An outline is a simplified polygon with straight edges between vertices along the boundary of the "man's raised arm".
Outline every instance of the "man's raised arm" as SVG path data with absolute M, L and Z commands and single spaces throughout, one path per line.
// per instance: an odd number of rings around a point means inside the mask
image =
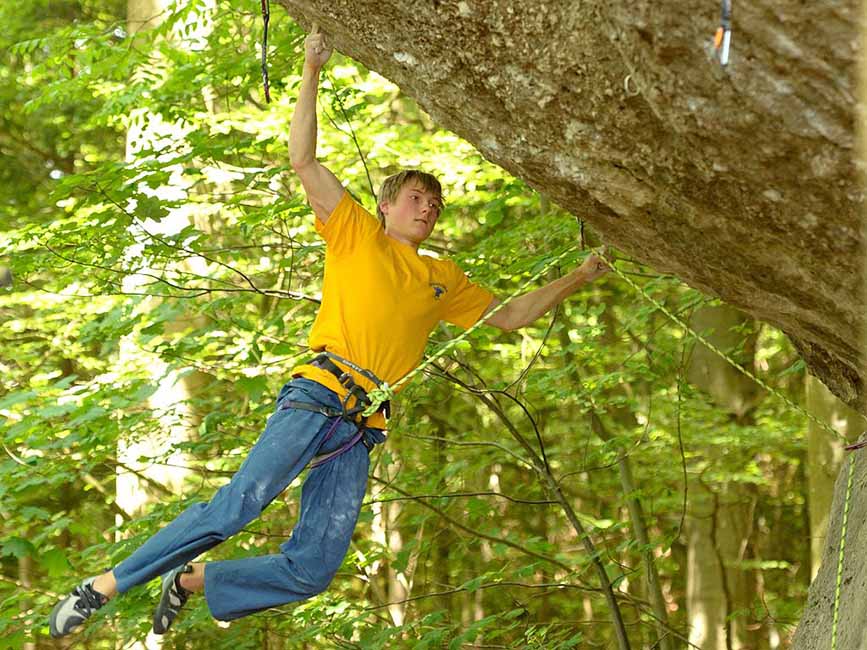
M 336 176 L 316 159 L 317 119 L 316 113 L 318 88 L 320 71 L 331 55 L 332 51 L 327 45 L 323 34 L 311 33 L 305 41 L 305 59 L 300 90 L 290 127 L 289 149 L 291 164 L 301 180 L 309 202 L 316 216 L 324 224 L 337 206 L 345 190 Z
M 488 324 L 506 331 L 511 331 L 530 325 L 555 306 L 561 303 L 581 286 L 593 281 L 607 273 L 610 269 L 603 259 L 595 255 L 590 255 L 578 269 L 540 288 L 517 297 L 491 316 L 487 315 L 502 302 L 497 298 L 493 299 L 481 318 Z M 610 257 L 610 250 L 606 249 L 606 257 Z

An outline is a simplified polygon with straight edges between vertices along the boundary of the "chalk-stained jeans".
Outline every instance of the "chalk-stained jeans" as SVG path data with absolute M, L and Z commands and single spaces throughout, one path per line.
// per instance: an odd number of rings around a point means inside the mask
M 217 491 L 208 503 L 194 503 L 113 569 L 121 593 L 187 562 L 231 536 L 256 517 L 277 497 L 315 456 L 338 450 L 358 432 L 356 426 L 342 420 L 325 440 L 336 419 L 303 409 L 279 408 L 285 400 L 316 403 L 340 409 L 339 395 L 315 381 L 297 377 L 284 385 L 279 394 L 276 407 L 260 437 L 231 481 Z M 211 614 L 218 620 L 230 620 L 285 603 L 306 599 L 325 590 L 340 566 L 347 551 L 365 492 L 369 465 L 368 449 L 361 441 L 343 453 L 310 470 L 303 485 L 299 520 L 278 554 L 207 563 L 205 570 L 205 595 Z M 365 428 L 364 439 L 370 446 L 386 440 L 381 429 Z

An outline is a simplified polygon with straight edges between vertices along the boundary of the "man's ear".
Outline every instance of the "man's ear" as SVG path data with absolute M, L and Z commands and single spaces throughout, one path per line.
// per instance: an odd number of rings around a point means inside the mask
M 387 201 L 384 201 L 379 204 L 379 208 L 382 213 L 387 216 L 388 212 L 389 204 Z

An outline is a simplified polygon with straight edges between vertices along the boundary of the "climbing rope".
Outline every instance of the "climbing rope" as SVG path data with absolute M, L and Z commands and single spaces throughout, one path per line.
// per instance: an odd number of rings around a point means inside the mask
M 600 248 L 592 252 L 605 262 L 611 271 L 688 333 L 740 372 L 746 375 L 764 389 L 781 400 L 786 404 L 802 414 L 821 428 L 847 443 L 845 436 L 766 383 L 754 374 L 736 362 L 650 295 L 616 267 L 614 263 Z M 369 395 L 373 403 L 364 415 L 372 415 L 384 401 L 395 397 L 395 391 L 401 385 L 411 380 L 417 374 L 469 336 L 474 331 L 486 321 L 480 320 L 459 336 L 446 343 L 433 353 L 420 365 L 392 385 L 384 381 L 381 387 L 370 391 Z M 486 318 L 503 308 L 515 298 L 522 294 L 526 287 L 531 284 L 567 255 L 578 248 L 578 244 L 563 251 L 487 315 Z
M 653 305 L 681 327 L 686 332 L 701 342 L 709 349 L 770 393 L 774 395 L 816 424 L 839 439 L 845 444 L 847 440 L 844 435 L 768 385 L 768 384 L 740 365 L 694 330 L 620 271 L 602 252 L 596 251 L 596 255 L 603 259 L 612 271 Z M 848 464 L 848 475 L 845 495 L 837 564 L 833 609 L 831 650 L 837 650 L 837 634 L 847 529 L 854 475 L 855 455 L 850 453 Z M 847 447 L 851 452 L 863 446 L 857 444 Z
M 525 291 L 526 287 L 534 282 L 570 253 L 578 249 L 581 244 L 576 244 L 566 249 L 554 258 L 539 271 L 532 276 L 526 283 L 514 292 L 481 319 L 457 337 L 447 342 L 425 359 L 421 364 L 391 385 L 385 382 L 368 393 L 372 403 L 368 409 L 362 415 L 369 416 L 376 412 L 382 403 L 395 397 L 398 387 L 410 381 L 437 359 L 452 349 L 459 343 L 464 340 L 479 327 L 484 324 L 485 320 L 503 308 Z
M 789 406 L 804 415 L 813 422 L 842 441 L 846 442 L 845 436 L 770 386 L 764 381 L 738 363 L 689 326 L 684 321 L 669 310 L 661 303 L 652 297 L 622 272 L 600 251 L 595 251 L 596 255 L 605 261 L 609 268 L 632 288 L 678 325 L 687 333 L 697 339 L 709 349 L 736 369 L 747 376 L 767 391 L 780 399 Z

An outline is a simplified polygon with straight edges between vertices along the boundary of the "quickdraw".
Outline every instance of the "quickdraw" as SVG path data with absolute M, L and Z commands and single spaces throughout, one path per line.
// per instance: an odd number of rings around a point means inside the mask
M 723 66 L 727 66 L 729 59 L 731 40 L 731 15 L 732 13 L 731 0 L 721 0 L 721 21 L 714 38 L 714 47 L 717 52 L 719 63 Z

